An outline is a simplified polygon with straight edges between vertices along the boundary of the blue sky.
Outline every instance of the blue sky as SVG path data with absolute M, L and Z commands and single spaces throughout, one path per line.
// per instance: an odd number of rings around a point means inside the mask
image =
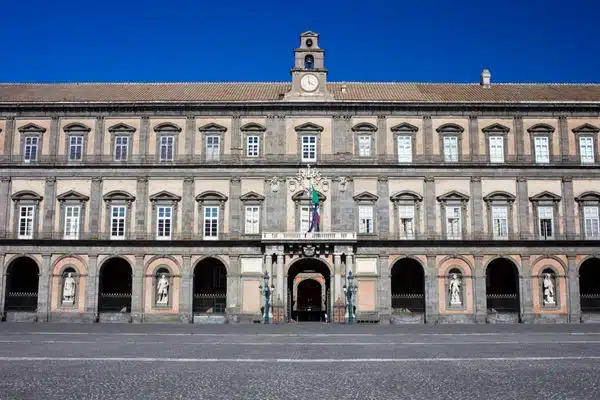
M 293 59 L 292 49 L 298 44 L 298 34 L 311 29 L 321 35 L 321 46 L 325 49 L 330 81 L 377 81 L 476 82 L 483 67 L 491 68 L 493 82 L 600 82 L 600 0 L 531 0 L 477 1 L 473 0 L 353 1 L 303 1 L 109 0 L 86 1 L 82 0 L 0 0 L 0 50 L 0 82 L 129 81 L 288 81 Z

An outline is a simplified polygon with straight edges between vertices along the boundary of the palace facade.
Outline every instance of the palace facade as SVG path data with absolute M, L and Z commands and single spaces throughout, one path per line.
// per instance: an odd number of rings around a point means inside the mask
M 0 307 L 4 320 L 87 321 L 259 322 L 264 319 L 266 286 L 271 294 L 269 315 L 274 321 L 313 320 L 343 322 L 349 317 L 347 301 L 357 322 L 386 323 L 584 322 L 600 320 L 600 158 L 598 136 L 600 129 L 600 85 L 540 84 L 494 84 L 487 69 L 475 84 L 388 83 L 330 83 L 318 34 L 305 32 L 295 50 L 290 83 L 0 84 Z M 310 187 L 319 191 L 320 230 L 308 232 L 312 216 Z

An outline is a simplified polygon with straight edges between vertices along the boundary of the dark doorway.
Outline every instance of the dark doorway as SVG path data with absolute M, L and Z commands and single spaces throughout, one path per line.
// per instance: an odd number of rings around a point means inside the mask
M 39 270 L 35 261 L 28 257 L 19 257 L 10 263 L 7 270 L 6 284 L 5 307 L 5 311 L 13 311 L 34 312 L 37 310 Z
M 399 311 L 403 311 L 415 313 L 424 313 L 425 309 L 425 280 L 424 271 L 420 263 L 414 259 L 404 258 L 396 262 L 393 266 L 391 272 L 391 287 L 392 309 Z
M 108 260 L 103 264 L 100 270 L 99 281 L 99 295 L 98 312 L 131 312 L 132 288 L 132 270 L 130 264 L 124 259 L 116 257 Z
M 584 263 L 580 266 L 579 273 L 580 299 L 581 311 L 587 313 L 600 313 L 600 259 L 596 258 L 591 258 L 583 262 Z
M 199 261 L 194 270 L 193 285 L 193 313 L 215 313 L 224 314 L 226 310 L 227 272 L 224 264 L 219 260 L 215 258 L 207 258 Z
M 331 316 L 329 268 L 321 260 L 310 258 L 297 260 L 289 269 L 287 285 L 288 291 L 288 307 L 287 312 L 288 318 L 297 322 L 306 322 L 310 321 L 319 322 L 327 322 Z M 298 286 L 294 294 L 294 285 Z M 325 293 L 323 293 L 323 287 L 324 285 Z M 301 274 L 305 275 L 306 280 Z
M 491 311 L 513 313 L 519 313 L 519 279 L 518 270 L 515 264 L 511 261 L 505 258 L 498 258 L 489 263 L 486 272 L 486 295 L 488 312 Z

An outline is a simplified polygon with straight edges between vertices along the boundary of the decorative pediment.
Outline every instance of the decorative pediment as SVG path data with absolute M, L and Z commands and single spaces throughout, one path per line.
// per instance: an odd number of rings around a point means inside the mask
M 463 202 L 468 201 L 470 197 L 460 192 L 453 190 L 451 191 L 446 193 L 442 195 L 437 197 L 438 202 L 443 202 L 458 201 Z
M 103 197 L 104 201 L 125 201 L 132 202 L 135 200 L 135 196 L 134 196 L 129 193 L 125 191 L 122 191 L 116 190 L 106 193 Z
M 181 200 L 181 196 L 176 195 L 170 192 L 166 191 L 163 190 L 149 197 L 149 200 L 153 202 L 160 201 L 172 201 L 177 202 Z
M 157 132 L 174 133 L 178 133 L 182 131 L 182 128 L 177 125 L 173 123 L 168 122 L 164 122 L 164 123 L 159 124 L 154 127 L 154 131 Z
M 406 122 L 404 122 L 390 128 L 392 132 L 414 132 L 418 131 L 419 128 L 416 126 Z
M 257 123 L 252 122 L 244 125 L 240 128 L 241 131 L 246 132 L 262 132 L 266 131 L 266 127 L 262 125 Z
M 495 123 L 482 128 L 483 133 L 508 133 L 510 130 L 510 128 L 501 124 L 497 123 Z
M 355 132 L 373 132 L 377 131 L 378 127 L 370 123 L 364 122 L 355 125 L 350 129 Z
M 318 37 L 318 34 L 314 32 L 310 31 L 307 31 L 303 33 L 300 35 L 304 37 L 307 36 Z
M 44 198 L 43 197 L 32 191 L 28 190 L 25 190 L 14 193 L 10 198 L 14 201 L 40 201 Z
M 124 123 L 118 123 L 114 125 L 113 125 L 108 128 L 109 133 L 132 133 L 136 131 L 136 128 L 131 126 Z
M 571 130 L 575 133 L 596 133 L 600 132 L 600 128 L 597 127 L 593 125 L 586 123 L 585 123 Z
M 375 202 L 378 200 L 378 196 L 366 191 L 364 191 L 352 197 L 354 201 L 369 202 Z
M 414 202 L 418 201 L 422 201 L 422 196 L 419 194 L 413 191 L 408 190 L 404 190 L 396 193 L 389 197 L 392 202 L 401 201 L 412 201 Z
M 452 123 L 447 123 L 438 127 L 436 130 L 439 133 L 451 133 L 456 134 L 464 132 L 464 128 L 459 125 Z
M 310 194 L 310 192 L 306 190 L 302 190 L 297 192 L 292 196 L 292 200 L 294 201 L 309 200 L 311 199 Z M 323 195 L 320 191 L 317 191 L 318 196 L 321 203 L 325 201 L 327 196 Z
M 560 201 L 562 197 L 548 191 L 544 191 L 540 193 L 530 197 L 529 200 L 533 202 L 549 201 L 556 202 Z
M 242 202 L 257 201 L 264 201 L 265 197 L 253 191 L 250 191 L 239 197 Z
M 306 122 L 308 123 L 305 123 L 295 127 L 296 132 L 322 132 L 324 128 L 323 127 L 310 122 Z
M 202 126 L 197 129 L 201 132 L 216 133 L 221 133 L 227 131 L 227 128 L 221 125 L 214 123 L 209 123 L 207 124 Z
M 499 201 L 514 202 L 516 198 L 513 194 L 503 191 L 494 191 L 483 197 L 483 200 L 487 202 Z
M 64 126 L 63 130 L 68 133 L 87 133 L 91 131 L 91 128 L 81 123 L 73 122 L 75 123 L 70 123 Z
M 223 202 L 228 200 L 228 197 L 221 193 L 216 191 L 204 191 L 196 196 L 196 201 L 203 201 L 201 202 L 212 201 Z
M 575 197 L 575 201 L 578 202 L 600 202 L 600 193 L 595 191 L 588 191 L 579 195 L 579 196 Z
M 29 123 L 25 125 L 18 128 L 19 133 L 42 133 L 46 132 L 46 128 L 45 128 L 33 123 Z
M 530 133 L 553 133 L 556 129 L 550 125 L 542 123 L 539 124 L 535 124 L 526 130 Z
M 89 200 L 89 196 L 84 195 L 78 192 L 73 190 L 70 190 L 57 196 L 57 200 L 62 201 L 67 201 L 71 200 L 76 201 L 87 201 Z

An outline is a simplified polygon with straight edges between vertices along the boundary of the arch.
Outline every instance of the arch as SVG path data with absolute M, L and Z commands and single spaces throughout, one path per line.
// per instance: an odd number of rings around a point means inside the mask
M 29 200 L 36 201 L 38 202 L 43 200 L 43 196 L 41 196 L 35 192 L 30 190 L 24 190 L 14 193 L 10 198 L 14 201 L 24 201 Z
M 334 269 L 326 259 L 318 257 L 298 257 L 289 262 L 285 269 L 287 288 L 285 292 L 287 296 L 287 317 L 296 321 L 326 321 L 325 314 L 331 315 L 332 297 L 331 288 L 332 276 Z M 298 277 L 307 276 L 313 277 L 318 283 L 322 278 L 323 284 L 321 291 L 322 303 L 318 310 L 308 309 L 298 309 L 296 302 L 298 298 L 297 292 L 295 296 L 296 285 L 299 284 Z
M 407 200 L 415 202 L 416 201 L 422 201 L 422 196 L 416 192 L 409 190 L 402 190 L 404 191 L 397 192 L 391 196 L 390 195 L 390 200 L 393 201 L 398 201 Z
M 427 276 L 427 270 L 422 260 L 415 256 L 409 255 L 400 255 L 393 259 L 393 260 L 388 266 L 388 272 L 390 277 L 391 275 L 392 268 L 396 265 L 395 264 L 402 260 L 406 259 L 410 259 L 415 261 L 419 263 L 423 269 L 425 273 L 425 276 Z
M 461 126 L 457 124 L 451 123 L 447 123 L 438 127 L 436 130 L 439 133 L 460 133 L 464 132 L 464 128 Z
M 196 201 L 209 201 L 213 200 L 214 201 L 223 202 L 228 200 L 228 197 L 221 193 L 217 191 L 216 191 L 208 190 L 210 191 L 205 191 L 197 195 L 195 198 Z
M 527 129 L 528 133 L 553 133 L 556 129 L 550 125 L 543 123 L 539 123 L 532 126 Z
M 396 261 L 392 266 L 390 275 L 391 283 L 391 305 L 392 309 L 407 310 L 412 313 L 425 314 L 425 269 L 419 261 L 413 258 L 406 257 Z
M 91 128 L 81 123 L 75 122 L 67 124 L 62 128 L 65 132 L 86 133 L 90 132 Z
M 241 132 L 264 132 L 266 131 L 266 127 L 258 123 L 254 122 L 249 122 L 240 127 Z
M 371 123 L 366 122 L 362 122 L 356 124 L 351 128 L 353 132 L 376 132 L 378 128 L 377 127 L 377 126 Z
M 321 258 L 310 258 L 296 257 L 287 263 L 284 268 L 286 275 L 290 276 L 290 271 L 295 272 L 298 268 L 296 264 L 304 262 L 307 260 L 312 260 L 317 261 L 321 263 L 326 266 L 329 273 L 328 276 L 333 276 L 334 272 L 334 267 L 327 259 Z
M 508 192 L 504 191 L 493 191 L 483 197 L 483 200 L 487 202 L 490 201 L 501 201 L 514 202 L 516 198 L 516 196 Z
M 467 277 L 473 275 L 473 266 L 470 260 L 465 257 L 461 255 L 451 255 L 443 258 L 439 263 L 438 271 L 440 275 L 445 276 L 449 274 L 451 269 L 458 268 L 463 276 Z
M 228 277 L 230 274 L 230 268 L 229 261 L 223 257 L 219 255 L 211 254 L 207 254 L 209 255 L 203 255 L 194 260 L 193 264 L 193 268 L 191 268 L 191 273 L 193 277 L 193 272 L 198 263 L 199 263 L 204 260 L 208 259 L 213 258 L 221 262 L 225 267 Z
M 169 132 L 178 133 L 182 131 L 181 127 L 171 122 L 164 122 L 155 126 L 154 129 L 155 132 Z
M 62 255 L 55 260 L 52 267 L 52 272 L 54 276 L 62 276 L 61 271 L 65 268 L 69 266 L 73 266 L 76 268 L 78 275 L 87 275 L 87 265 L 83 258 L 78 255 Z
M 558 276 L 565 276 L 567 270 L 567 266 L 563 260 L 556 256 L 552 255 L 546 255 L 538 258 L 532 263 L 531 268 L 531 276 L 533 277 L 541 275 L 541 270 L 545 267 L 550 266 L 554 269 Z
M 6 275 L 8 272 L 8 268 L 12 262 L 20 258 L 27 258 L 32 260 L 38 267 L 38 269 L 40 268 L 41 260 L 37 259 L 33 256 L 32 256 L 28 254 L 23 253 L 19 254 L 16 254 L 9 257 L 6 257 L 5 260 L 4 267 L 2 272 Z
M 511 259 L 507 257 L 497 257 L 487 263 L 485 272 L 486 276 L 486 291 L 487 309 L 502 313 L 520 313 L 519 286 L 519 270 L 517 264 Z
M 161 267 L 165 266 L 169 269 L 169 273 L 173 276 L 179 276 L 181 273 L 181 267 L 179 261 L 175 257 L 168 255 L 157 255 L 149 259 L 146 263 L 144 271 L 144 276 L 154 276 L 157 270 Z
M 38 264 L 33 258 L 25 256 L 17 256 L 10 261 L 7 267 L 6 274 L 6 281 L 5 302 L 4 311 L 25 312 L 36 312 L 38 303 L 38 292 L 40 269 Z
M 522 274 L 521 267 L 519 263 L 513 256 L 509 255 L 497 255 L 489 258 L 485 264 L 484 272 L 485 270 L 486 272 L 488 268 L 491 263 L 496 260 L 501 259 L 506 259 L 510 261 L 514 264 L 517 269 L 519 273 L 519 277 L 523 275 Z
M 306 55 L 304 59 L 304 68 L 307 69 L 311 70 L 314 69 L 315 62 L 314 61 L 314 56 L 310 54 L 308 55 Z
M 227 267 L 218 257 L 208 256 L 197 261 L 192 272 L 193 282 L 193 299 L 192 310 L 194 314 L 205 313 L 212 313 L 225 314 L 227 305 L 226 303 L 227 287 Z
M 133 269 L 130 263 L 126 258 L 119 256 L 111 256 L 103 261 L 99 270 L 98 307 L 98 312 L 131 312 L 131 304 L 133 273 Z
M 582 313 L 600 313 L 600 258 L 592 256 L 587 258 L 580 264 L 579 271 L 580 304 Z
M 127 201 L 131 202 L 135 200 L 135 196 L 134 196 L 129 193 L 125 191 L 118 190 L 114 190 L 107 193 L 103 196 L 103 200 L 106 201 L 113 201 L 120 200 Z

